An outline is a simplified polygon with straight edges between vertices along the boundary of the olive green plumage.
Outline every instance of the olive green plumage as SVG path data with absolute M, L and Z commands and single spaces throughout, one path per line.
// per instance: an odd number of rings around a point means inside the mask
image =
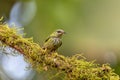
M 61 39 L 63 34 L 65 33 L 64 30 L 60 29 L 57 30 L 50 35 L 45 41 L 44 46 L 43 44 L 43 49 L 47 51 L 49 53 L 57 50 L 62 44 L 62 43 Z

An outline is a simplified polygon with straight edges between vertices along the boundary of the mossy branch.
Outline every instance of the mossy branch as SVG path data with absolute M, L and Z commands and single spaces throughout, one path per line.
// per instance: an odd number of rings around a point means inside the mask
M 18 34 L 16 29 L 12 28 L 9 28 L 7 24 L 4 24 L 0 25 L 0 41 L 4 44 L 13 48 L 20 52 L 22 54 L 23 54 L 26 61 L 31 64 L 31 67 L 36 70 L 39 71 L 46 70 L 44 71 L 50 70 L 54 70 L 54 69 L 58 71 L 57 73 L 65 73 L 64 80 L 119 80 L 119 75 L 113 72 L 115 71 L 107 64 L 103 64 L 102 66 L 98 66 L 100 65 L 94 63 L 94 61 L 90 61 L 90 62 L 85 60 L 83 56 L 80 55 L 82 54 L 77 54 L 70 57 L 66 57 L 57 53 L 58 52 L 50 54 L 49 54 L 42 49 L 36 42 L 35 44 L 31 38 L 24 38 L 19 34 Z

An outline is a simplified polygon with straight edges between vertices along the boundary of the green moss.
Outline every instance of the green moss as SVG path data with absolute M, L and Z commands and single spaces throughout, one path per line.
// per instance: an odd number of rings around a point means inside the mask
M 16 29 L 14 28 L 9 28 L 7 24 L 4 24 L 0 25 L 0 40 L 2 43 L 7 45 L 15 49 L 21 53 L 22 55 L 23 53 L 26 62 L 30 63 L 32 68 L 39 72 L 42 71 L 48 71 L 55 70 L 59 71 L 55 74 L 57 75 L 62 73 L 63 75 L 64 73 L 64 80 L 119 80 L 119 75 L 113 72 L 115 71 L 107 64 L 103 64 L 101 67 L 99 64 L 95 64 L 94 61 L 86 61 L 85 57 L 80 54 L 77 54 L 70 57 L 66 57 L 62 55 L 60 55 L 56 52 L 51 54 L 49 54 L 41 48 L 39 44 L 34 43 L 32 38 L 24 38 L 20 35 L 22 34 L 18 34 Z

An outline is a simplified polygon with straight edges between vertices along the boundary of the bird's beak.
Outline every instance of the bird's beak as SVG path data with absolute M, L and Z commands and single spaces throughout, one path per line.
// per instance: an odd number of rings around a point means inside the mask
M 63 34 L 66 34 L 66 32 L 63 32 Z

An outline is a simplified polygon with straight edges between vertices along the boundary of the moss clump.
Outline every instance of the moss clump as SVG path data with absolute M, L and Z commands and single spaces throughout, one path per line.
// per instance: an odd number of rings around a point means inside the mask
M 107 64 L 103 64 L 102 66 L 98 66 L 100 65 L 94 63 L 94 61 L 86 61 L 84 57 L 79 54 L 74 55 L 70 57 L 66 57 L 62 55 L 59 55 L 56 51 L 56 53 L 49 54 L 42 49 L 38 44 L 34 43 L 32 39 L 30 38 L 24 38 L 19 34 L 18 34 L 16 29 L 12 28 L 9 28 L 7 24 L 3 24 L 1 25 L 0 26 L 0 40 L 2 43 L 7 45 L 15 49 L 20 52 L 20 53 L 24 55 L 25 59 L 28 63 L 30 63 L 32 68 L 38 71 L 43 71 L 56 70 L 58 71 L 57 74 L 63 73 L 65 74 L 64 79 L 65 80 L 119 80 L 119 76 L 115 73 L 114 74 L 114 70 Z

